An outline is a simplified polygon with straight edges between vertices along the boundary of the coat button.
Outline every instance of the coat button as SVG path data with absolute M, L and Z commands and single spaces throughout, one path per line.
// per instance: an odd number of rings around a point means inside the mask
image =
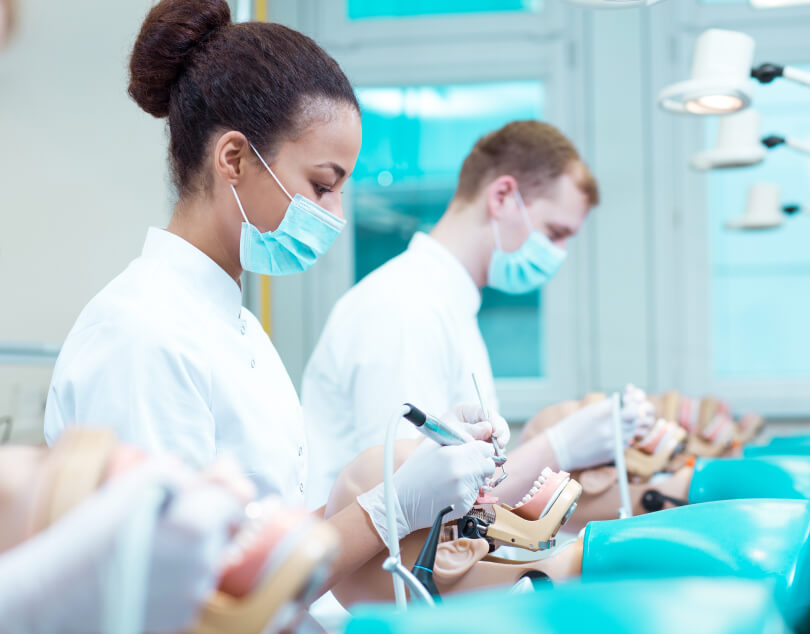
M 241 333 L 243 336 L 246 332 L 246 324 L 243 322 L 241 326 Z
M 303 447 L 299 445 L 298 452 L 299 457 L 301 457 L 303 453 Z
M 304 485 L 301 481 L 301 483 L 299 483 L 299 490 L 303 495 L 304 489 Z
M 252 359 L 250 362 L 250 364 L 251 368 L 255 368 L 256 362 L 255 364 L 255 359 Z

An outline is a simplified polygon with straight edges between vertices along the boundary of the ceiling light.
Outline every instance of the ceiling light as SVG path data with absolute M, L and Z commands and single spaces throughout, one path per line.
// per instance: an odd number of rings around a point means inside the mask
M 740 110 L 751 104 L 752 88 L 749 77 L 755 46 L 753 38 L 743 33 L 717 29 L 709 29 L 700 35 L 696 41 L 692 63 L 691 78 L 665 88 L 660 94 L 658 100 L 661 106 L 669 111 L 697 114 L 726 114 Z
M 795 205 L 782 206 L 780 187 L 771 183 L 758 182 L 749 188 L 745 213 L 740 217 L 726 223 L 726 228 L 737 230 L 757 230 L 777 228 L 782 225 L 785 215 L 799 212 L 799 207 Z

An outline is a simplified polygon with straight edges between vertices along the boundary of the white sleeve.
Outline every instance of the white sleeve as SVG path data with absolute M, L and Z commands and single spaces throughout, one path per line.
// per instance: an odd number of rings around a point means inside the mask
M 351 385 L 351 395 L 355 417 L 355 448 L 359 451 L 384 442 L 387 425 L 394 411 L 404 403 L 408 402 L 439 417 L 454 405 L 452 401 L 456 389 L 451 346 L 440 316 L 427 312 L 413 315 L 399 315 L 394 319 L 388 319 L 384 327 L 378 323 L 360 336 L 367 338 L 362 347 L 365 351 L 354 367 Z M 399 437 L 419 437 L 419 433 L 400 422 Z
M 200 348 L 181 341 L 166 341 L 165 335 L 145 324 L 128 324 L 114 323 L 94 326 L 69 338 L 57 364 L 49 392 L 45 418 L 46 441 L 52 445 L 65 425 L 73 424 L 110 426 L 115 429 L 121 441 L 142 447 L 154 455 L 171 453 L 197 469 L 208 464 L 215 458 L 215 427 L 210 403 L 211 369 Z

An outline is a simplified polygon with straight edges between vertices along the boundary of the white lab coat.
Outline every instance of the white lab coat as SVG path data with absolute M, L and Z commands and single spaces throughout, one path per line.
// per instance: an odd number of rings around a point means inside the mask
M 409 402 L 439 416 L 460 402 L 478 403 L 471 376 L 474 370 L 487 407 L 498 408 L 489 357 L 476 319 L 481 299 L 479 290 L 462 264 L 444 247 L 428 235 L 417 233 L 406 251 L 367 276 L 336 303 L 303 376 L 302 400 L 310 453 L 308 505 L 313 509 L 325 503 L 332 485 L 341 469 L 365 448 L 384 443 L 386 427 L 391 416 L 402 403 Z M 401 421 L 399 437 L 419 437 L 418 431 Z
M 260 494 L 277 493 L 291 503 L 303 503 L 306 477 L 306 443 L 299 400 L 279 356 L 257 319 L 241 305 L 241 290 L 234 280 L 209 257 L 175 234 L 153 228 L 148 233 L 142 255 L 108 285 L 85 307 L 67 338 L 55 366 L 45 411 L 45 437 L 52 445 L 67 424 L 112 426 L 122 441 L 139 446 L 154 454 L 173 454 L 197 469 L 224 455 L 234 458 L 257 486 Z

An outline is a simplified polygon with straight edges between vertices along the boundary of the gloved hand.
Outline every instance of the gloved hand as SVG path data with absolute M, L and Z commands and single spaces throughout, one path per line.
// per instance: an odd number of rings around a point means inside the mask
M 567 471 L 587 468 L 614 461 L 614 443 L 612 413 L 612 399 L 608 398 L 583 408 L 549 428 L 546 433 L 557 460 L 560 469 Z M 620 416 L 622 421 L 622 441 L 626 448 L 634 438 L 642 436 L 654 422 L 654 408 L 642 391 L 629 384 L 624 392 Z
M 493 437 L 504 450 L 510 439 L 510 429 L 505 419 L 489 407 L 486 412 L 478 405 L 472 404 L 459 404 L 442 416 L 441 420 L 446 423 L 450 423 L 467 432 L 476 440 L 488 441 Z
M 440 446 L 426 438 L 394 474 L 394 484 L 399 501 L 397 512 L 397 539 L 401 539 L 415 530 L 431 526 L 439 511 L 452 504 L 455 508 L 445 519 L 449 521 L 460 518 L 472 507 L 478 495 L 478 490 L 495 471 L 494 449 L 491 443 L 478 440 L 455 446 Z M 358 502 L 368 514 L 384 543 L 389 544 L 384 496 L 384 482 L 358 497 Z

